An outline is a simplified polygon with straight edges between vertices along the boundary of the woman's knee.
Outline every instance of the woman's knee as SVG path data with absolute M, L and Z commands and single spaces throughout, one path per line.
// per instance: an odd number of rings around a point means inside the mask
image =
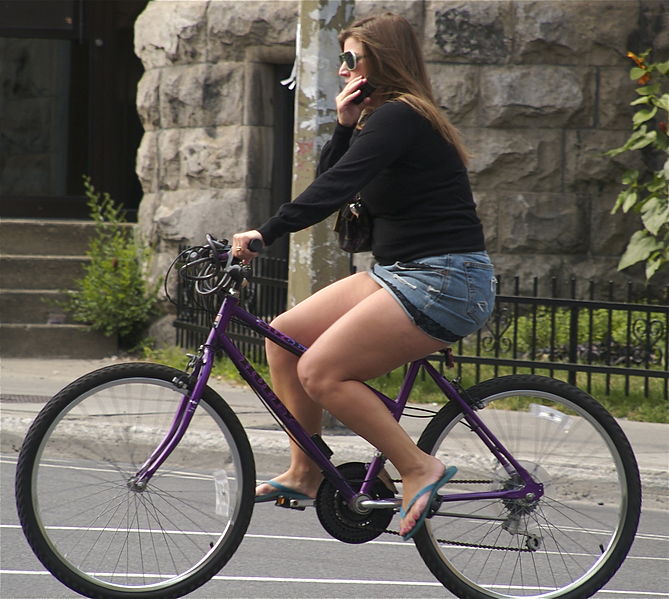
M 333 374 L 333 370 L 316 354 L 310 353 L 308 350 L 299 360 L 297 364 L 297 376 L 302 386 L 311 399 L 317 403 L 323 405 L 323 401 L 328 391 L 333 389 L 336 385 L 337 381 Z

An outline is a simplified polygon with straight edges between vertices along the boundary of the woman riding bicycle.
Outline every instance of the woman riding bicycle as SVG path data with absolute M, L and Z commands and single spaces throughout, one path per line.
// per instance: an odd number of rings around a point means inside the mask
M 233 235 L 234 256 L 247 261 L 256 255 L 247 248 L 252 239 L 261 239 L 267 246 L 286 233 L 298 231 L 323 220 L 359 193 L 373 220 L 372 251 L 377 263 L 369 272 L 359 272 L 326 287 L 275 319 L 272 325 L 309 348 L 300 359 L 270 342 L 266 348 L 274 390 L 301 424 L 311 434 L 319 433 L 323 408 L 379 449 L 399 470 L 404 488 L 400 533 L 408 539 L 422 526 L 433 496 L 455 471 L 419 449 L 373 392 L 361 383 L 431 354 L 479 329 L 493 311 L 495 280 L 469 184 L 466 166 L 466 153 L 453 126 L 444 118 L 434 100 L 418 38 L 405 17 L 386 14 L 359 20 L 340 34 L 342 91 L 336 98 L 337 122 L 333 135 L 322 151 L 317 179 L 292 202 L 286 203 L 260 228 Z M 256 502 L 271 500 L 279 494 L 314 498 L 322 478 L 320 470 L 293 442 L 289 470 L 256 488 Z M 368 82 L 375 88 L 372 94 L 361 102 L 355 102 Z

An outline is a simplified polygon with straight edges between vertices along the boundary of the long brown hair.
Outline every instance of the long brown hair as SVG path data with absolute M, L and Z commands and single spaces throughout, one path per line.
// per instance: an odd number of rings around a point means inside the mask
M 351 36 L 363 45 L 368 80 L 377 88 L 375 94 L 382 102 L 393 101 L 400 101 L 405 103 L 429 120 L 437 131 L 454 146 L 466 165 L 468 154 L 462 142 L 458 131 L 441 112 L 435 101 L 417 35 L 408 20 L 401 16 L 391 13 L 368 17 L 358 20 L 339 34 L 339 40 L 342 50 L 346 40 Z

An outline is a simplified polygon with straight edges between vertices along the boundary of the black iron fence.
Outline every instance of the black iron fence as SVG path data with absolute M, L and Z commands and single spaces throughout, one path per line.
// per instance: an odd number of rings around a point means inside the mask
M 287 287 L 287 260 L 265 256 L 260 256 L 253 260 L 254 275 L 252 283 L 243 290 L 242 300 L 250 312 L 266 321 L 270 321 L 286 309 Z M 177 316 L 174 324 L 177 330 L 177 344 L 182 347 L 193 348 L 203 343 L 212 325 L 213 318 L 219 306 L 214 305 L 216 298 L 208 298 L 209 305 L 195 304 L 178 285 L 177 292 Z M 228 332 L 241 351 L 251 360 L 258 363 L 265 363 L 264 342 L 262 337 L 238 322 L 233 322 Z
M 669 288 L 637 291 L 632 284 L 622 286 L 611 283 L 598 286 L 592 282 L 579 284 L 574 280 L 567 281 L 565 290 L 555 278 L 540 293 L 540 282 L 537 278 L 530 282 L 529 290 L 521 289 L 521 280 L 515 278 L 500 281 L 494 314 L 482 330 L 459 343 L 455 349 L 457 372 L 470 383 L 507 373 L 530 372 L 563 378 L 588 390 L 596 383 L 601 391 L 608 394 L 615 383 L 626 396 L 643 388 L 643 394 L 669 398 Z M 245 291 L 244 301 L 251 312 L 269 321 L 286 308 L 287 261 L 260 256 L 254 262 L 254 281 Z M 195 347 L 202 343 L 211 325 L 212 314 L 191 304 L 179 293 L 176 326 L 178 344 L 184 347 Z M 265 362 L 263 339 L 239 323 L 234 323 L 230 333 L 242 351 L 255 362 Z M 434 357 L 437 362 L 442 360 L 441 354 Z
M 658 395 L 669 400 L 669 288 L 637 291 L 631 283 L 621 287 L 611 282 L 599 287 L 593 282 L 579 284 L 574 280 L 567 281 L 567 292 L 563 294 L 557 279 L 551 279 L 547 295 L 539 295 L 539 280 L 533 279 L 529 292 L 521 290 L 519 278 L 515 278 L 499 286 L 494 314 L 482 330 L 459 343 L 456 352 L 459 375 L 467 365 L 473 366 L 475 381 L 505 373 L 530 372 L 563 378 L 590 391 L 595 381 L 605 394 L 610 393 L 614 380 L 625 396 L 643 389 L 643 396 Z

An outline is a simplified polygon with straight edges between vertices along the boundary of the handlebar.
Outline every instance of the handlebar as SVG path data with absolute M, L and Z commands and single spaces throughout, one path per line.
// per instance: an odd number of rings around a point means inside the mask
M 260 253 L 264 248 L 264 244 L 262 240 L 257 238 L 251 240 L 248 245 L 248 250 L 255 253 Z
M 205 245 L 192 247 L 181 252 L 170 267 L 166 276 L 165 285 L 167 297 L 167 280 L 173 268 L 175 268 L 181 281 L 197 294 L 205 296 L 215 294 L 219 292 L 230 293 L 236 293 L 245 282 L 252 280 L 252 270 L 250 266 L 243 263 L 233 256 L 231 246 L 227 240 L 219 240 L 207 234 Z M 256 253 L 262 252 L 264 245 L 261 239 L 252 239 L 248 245 L 249 251 Z

